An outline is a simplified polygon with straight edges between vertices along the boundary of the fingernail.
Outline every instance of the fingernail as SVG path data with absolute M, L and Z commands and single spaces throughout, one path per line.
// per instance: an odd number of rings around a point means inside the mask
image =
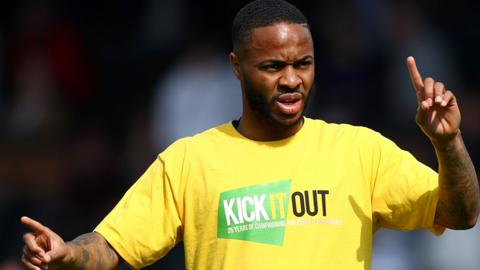
M 428 109 L 429 107 L 428 101 L 425 101 L 421 103 L 422 110 L 423 109 L 425 110 Z
M 441 104 L 442 106 L 446 106 L 447 105 L 446 101 L 443 101 Z
M 433 101 L 430 97 L 429 99 L 428 97 L 427 102 L 429 106 L 433 105 Z
M 441 96 L 436 96 L 435 98 L 435 102 L 438 103 L 442 102 L 442 100 L 443 100 Z

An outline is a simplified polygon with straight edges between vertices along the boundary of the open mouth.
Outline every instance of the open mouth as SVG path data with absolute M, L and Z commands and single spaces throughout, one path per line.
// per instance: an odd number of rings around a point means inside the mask
M 291 115 L 296 114 L 300 112 L 302 108 L 302 98 L 303 98 L 301 93 L 296 92 L 294 93 L 288 93 L 282 94 L 276 98 L 276 106 L 279 111 L 284 114 Z

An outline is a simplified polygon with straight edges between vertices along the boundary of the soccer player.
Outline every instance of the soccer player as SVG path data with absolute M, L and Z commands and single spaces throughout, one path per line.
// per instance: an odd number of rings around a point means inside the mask
M 241 118 L 176 142 L 161 154 L 94 231 L 67 242 L 47 227 L 25 216 L 20 221 L 34 232 L 24 235 L 23 263 L 30 269 L 113 269 L 123 261 L 137 270 L 163 257 L 179 240 L 184 242 L 187 269 L 367 269 L 371 266 L 372 233 L 382 227 L 401 230 L 428 229 L 440 235 L 445 228 L 466 229 L 475 225 L 479 211 L 479 189 L 475 170 L 463 143 L 460 131 L 460 112 L 454 95 L 442 83 L 430 78 L 422 78 L 412 57 L 407 57 L 407 66 L 418 98 L 417 123 L 435 148 L 439 166 L 438 173 L 417 161 L 414 157 L 378 133 L 366 128 L 340 124 L 332 124 L 308 118 L 303 115 L 314 82 L 314 56 L 313 43 L 307 20 L 300 11 L 288 3 L 276 0 L 260 0 L 248 4 L 237 13 L 233 23 L 233 52 L 229 55 L 233 70 L 241 83 L 243 108 Z

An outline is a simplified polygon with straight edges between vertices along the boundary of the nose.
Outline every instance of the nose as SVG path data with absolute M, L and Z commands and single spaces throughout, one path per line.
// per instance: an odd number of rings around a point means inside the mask
M 302 81 L 295 68 L 291 65 L 287 65 L 284 69 L 279 80 L 279 86 L 285 88 L 292 89 L 297 89 L 302 82 Z

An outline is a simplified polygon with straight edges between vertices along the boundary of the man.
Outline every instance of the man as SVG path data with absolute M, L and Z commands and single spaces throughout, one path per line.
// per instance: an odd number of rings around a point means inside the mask
M 118 204 L 94 231 L 66 243 L 56 234 L 36 221 L 24 216 L 21 221 L 34 231 L 24 235 L 23 263 L 30 269 L 104 269 L 114 269 L 122 260 L 137 270 L 161 258 L 179 241 L 185 242 L 186 269 L 369 269 L 371 265 L 371 250 L 372 232 L 382 227 L 404 230 L 427 228 L 440 235 L 445 228 L 466 229 L 475 225 L 479 210 L 479 190 L 474 168 L 463 143 L 459 129 L 460 114 L 454 95 L 441 83 L 430 78 L 422 79 L 412 57 L 407 58 L 407 64 L 418 99 L 417 123 L 434 145 L 439 164 L 438 175 L 384 137 L 366 128 L 332 124 L 302 116 L 314 81 L 314 59 L 313 42 L 306 19 L 295 7 L 283 1 L 261 0 L 250 3 L 239 11 L 233 22 L 233 51 L 230 58 L 234 73 L 241 82 L 243 111 L 240 119 L 206 131 L 193 137 L 181 139 L 170 146 L 129 190 Z

